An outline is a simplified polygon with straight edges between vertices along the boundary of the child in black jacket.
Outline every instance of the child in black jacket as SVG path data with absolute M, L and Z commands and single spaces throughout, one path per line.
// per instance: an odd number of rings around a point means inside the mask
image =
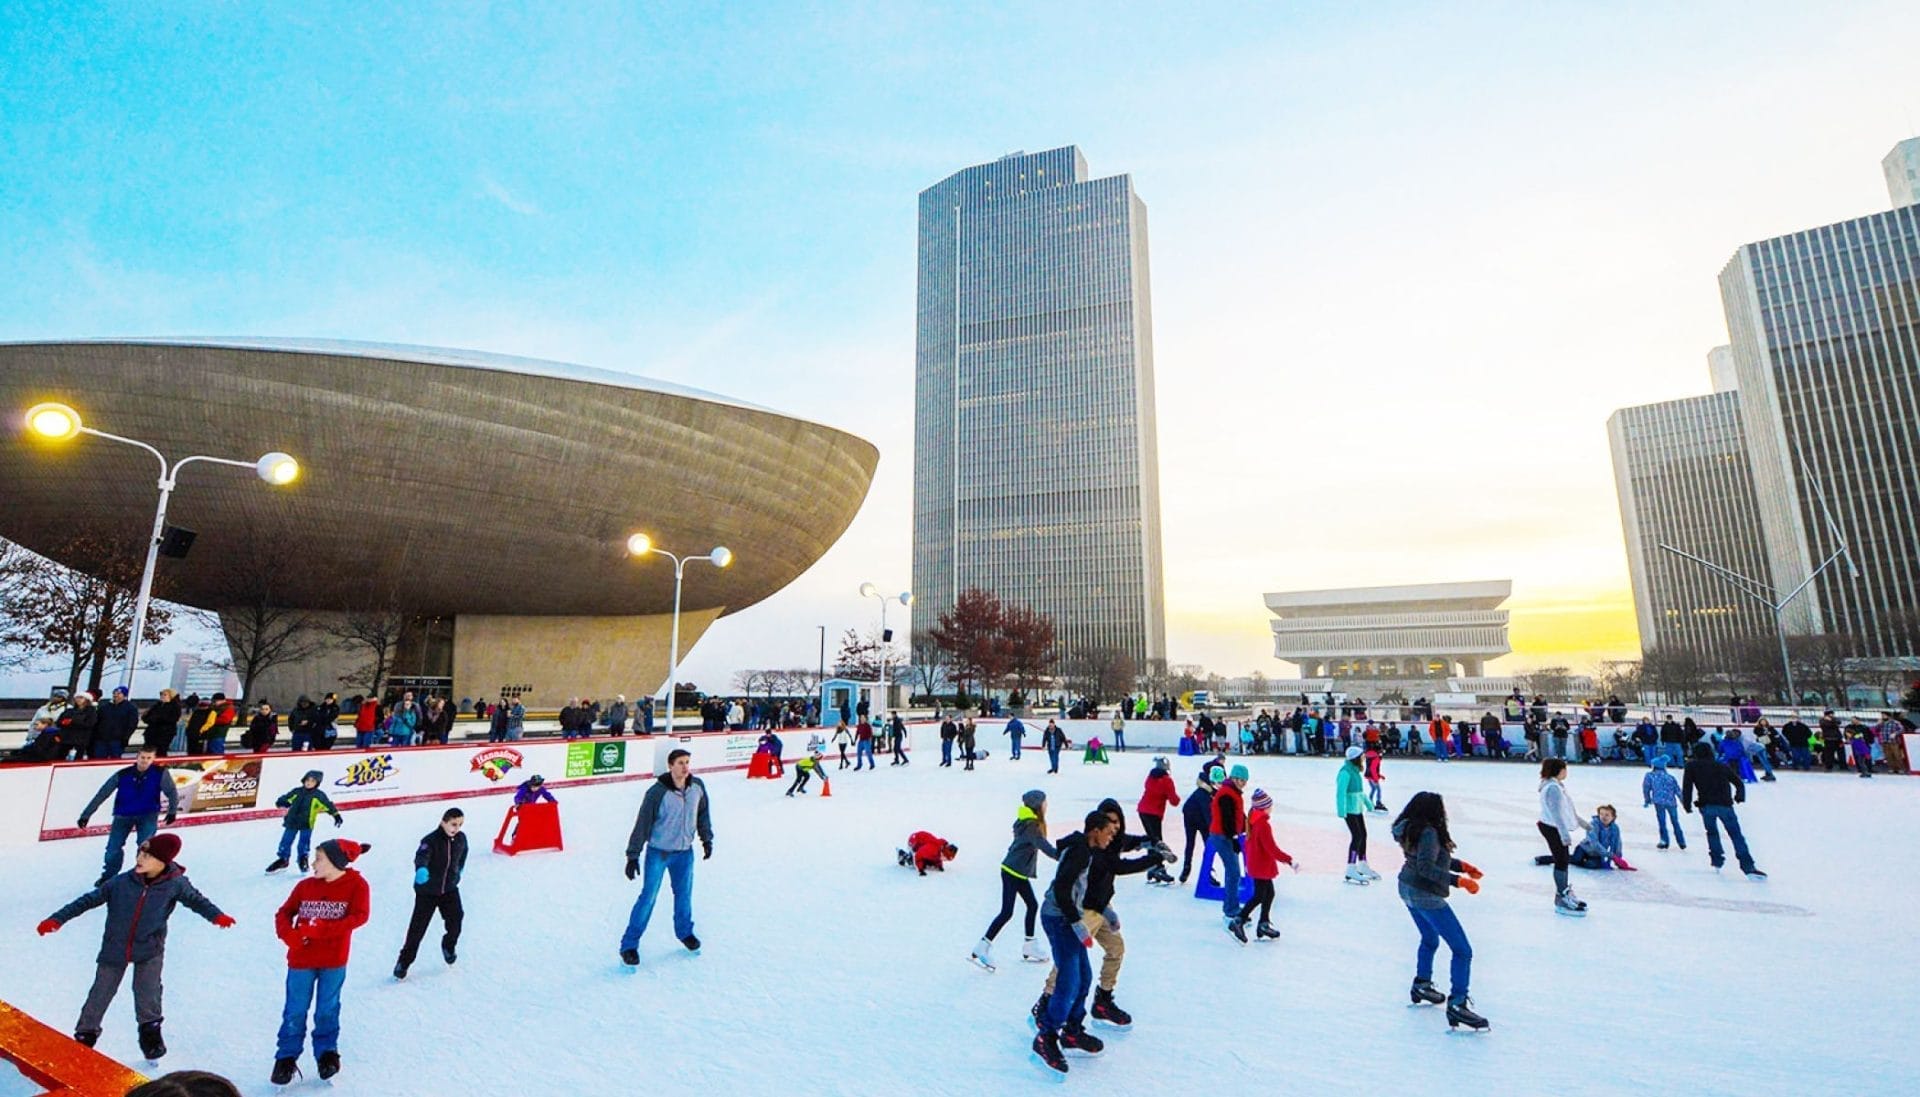
M 444 813 L 440 825 L 420 840 L 414 859 L 414 909 L 405 940 L 393 972 L 395 979 L 404 979 L 414 960 L 435 911 L 440 913 L 445 927 L 440 948 L 445 962 L 451 966 L 457 959 L 456 949 L 462 926 L 464 913 L 458 888 L 468 855 L 468 840 L 462 832 L 465 814 L 455 806 Z
M 276 858 L 265 871 L 270 874 L 286 869 L 297 838 L 298 844 L 299 870 L 304 873 L 309 870 L 309 857 L 314 823 L 323 811 L 332 815 L 336 829 L 342 825 L 343 819 L 338 809 L 319 786 L 324 776 L 321 770 L 312 770 L 304 775 L 300 786 L 284 794 L 275 801 L 275 806 L 287 810 L 283 820 L 283 832 Z

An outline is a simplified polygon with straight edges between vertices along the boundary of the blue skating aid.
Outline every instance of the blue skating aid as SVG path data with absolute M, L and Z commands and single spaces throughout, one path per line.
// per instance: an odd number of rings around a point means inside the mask
M 1197 876 L 1194 894 L 1195 899 L 1218 902 L 1225 898 L 1225 890 L 1223 886 L 1211 883 L 1211 874 L 1216 859 L 1214 851 L 1209 845 L 1204 855 Z M 1253 892 L 1253 882 L 1246 872 L 1243 859 L 1238 900 L 1243 906 L 1251 899 Z

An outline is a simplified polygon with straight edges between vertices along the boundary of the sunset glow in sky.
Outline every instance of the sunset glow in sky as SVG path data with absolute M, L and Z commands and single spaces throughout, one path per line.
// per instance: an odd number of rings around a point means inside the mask
M 884 456 L 867 506 L 842 543 L 791 588 L 710 631 L 687 666 L 710 689 L 740 666 L 812 665 L 818 634 L 871 623 L 857 585 L 909 586 L 915 196 L 948 173 L 1011 151 L 1079 144 L 1095 176 L 1129 171 L 1149 209 L 1170 657 L 1229 675 L 1292 673 L 1271 658 L 1264 591 L 1510 577 L 1515 653 L 1492 673 L 1637 651 L 1604 424 L 1614 408 L 1708 391 L 1705 352 L 1726 338 L 1715 276 L 1741 243 L 1885 208 L 1879 158 L 1920 119 L 1920 4 L 1857 3 L 1202 5 L 442 5 L 276 6 L 11 4 L 0 37 L 0 339 L 202 334 L 325 337 L 476 348 L 626 370 L 738 396 L 862 433 Z M 88 416 L 111 430 L 112 397 Z

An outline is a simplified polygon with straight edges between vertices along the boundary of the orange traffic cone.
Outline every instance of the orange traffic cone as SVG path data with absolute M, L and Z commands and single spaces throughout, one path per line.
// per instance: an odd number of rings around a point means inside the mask
M 831 788 L 830 781 L 823 774 L 822 781 L 822 785 L 821 798 L 827 798 L 831 796 Z

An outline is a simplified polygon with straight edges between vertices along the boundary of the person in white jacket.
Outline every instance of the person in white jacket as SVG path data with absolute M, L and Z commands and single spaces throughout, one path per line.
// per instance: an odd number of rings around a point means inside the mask
M 1569 880 L 1570 849 L 1574 845 L 1573 834 L 1578 831 L 1584 834 L 1587 825 L 1564 786 L 1567 763 L 1561 758 L 1546 758 L 1541 765 L 1539 829 L 1547 843 L 1552 862 L 1556 892 L 1555 907 L 1557 913 L 1572 916 L 1583 916 L 1587 905 L 1573 894 Z

